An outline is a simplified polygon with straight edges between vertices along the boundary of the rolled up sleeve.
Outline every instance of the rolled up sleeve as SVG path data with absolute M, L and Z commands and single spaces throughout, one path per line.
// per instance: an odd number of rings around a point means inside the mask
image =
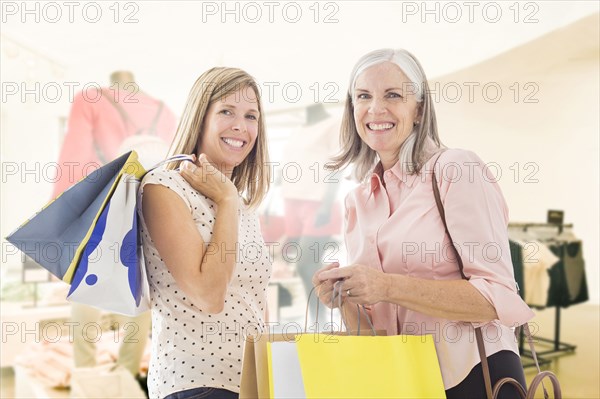
M 473 152 L 462 150 L 448 150 L 439 158 L 438 182 L 445 211 L 447 224 L 455 246 L 461 254 L 465 274 L 469 281 L 494 307 L 497 313 L 499 322 L 505 326 L 512 327 L 523 324 L 535 315 L 518 294 L 510 253 L 507 228 L 508 220 L 508 211 L 506 203 L 496 179 L 495 173 Z

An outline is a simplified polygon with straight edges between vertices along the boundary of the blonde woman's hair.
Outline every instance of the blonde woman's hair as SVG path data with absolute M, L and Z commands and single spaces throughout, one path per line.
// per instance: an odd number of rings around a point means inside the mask
M 270 184 L 270 173 L 267 140 L 259 88 L 254 78 L 241 69 L 233 68 L 217 67 L 204 72 L 196 81 L 191 89 L 174 139 L 170 148 L 169 155 L 184 154 L 198 154 L 198 147 L 203 135 L 203 125 L 209 106 L 215 102 L 248 87 L 252 89 L 256 96 L 260 115 L 258 119 L 258 132 L 255 144 L 248 156 L 238 165 L 234 168 L 231 180 L 242 195 L 247 205 L 253 208 L 257 207 L 266 195 Z M 179 167 L 180 162 L 173 162 L 167 166 L 167 169 L 175 169 Z
M 418 103 L 420 119 L 400 148 L 399 160 L 403 168 L 409 173 L 419 173 L 424 164 L 431 155 L 431 148 L 442 148 L 438 133 L 435 112 L 425 72 L 417 59 L 408 51 L 401 49 L 381 49 L 370 52 L 359 59 L 352 71 L 340 131 L 340 139 L 341 151 L 329 166 L 328 169 L 339 169 L 351 164 L 355 165 L 354 176 L 360 181 L 364 180 L 377 162 L 377 153 L 361 140 L 354 119 L 354 109 L 353 100 L 356 81 L 359 75 L 371 66 L 388 61 L 397 65 L 412 83 L 411 89 Z

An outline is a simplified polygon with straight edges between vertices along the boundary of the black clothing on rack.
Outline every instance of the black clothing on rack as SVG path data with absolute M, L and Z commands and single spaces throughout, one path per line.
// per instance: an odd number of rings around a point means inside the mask
M 509 246 L 511 255 L 511 259 L 513 266 L 515 280 L 518 286 L 519 290 L 519 295 L 524 299 L 525 288 L 523 265 L 523 254 L 521 245 L 515 241 L 509 240 Z
M 556 306 L 565 307 L 587 301 L 589 297 L 582 254 L 582 241 L 573 241 L 552 244 L 547 247 L 561 260 L 549 270 L 550 278 L 550 285 L 547 306 Z

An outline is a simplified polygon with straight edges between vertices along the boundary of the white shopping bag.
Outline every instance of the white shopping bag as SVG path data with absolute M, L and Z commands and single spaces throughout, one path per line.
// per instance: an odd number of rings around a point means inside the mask
M 272 390 L 273 398 L 284 399 L 297 399 L 306 398 L 299 359 L 295 342 L 279 341 L 281 342 L 271 342 L 267 344 L 268 351 L 270 355 L 270 364 L 272 375 Z
M 150 309 L 149 290 L 140 236 L 138 230 L 137 192 L 146 171 L 136 158 L 129 164 L 134 166 L 123 171 L 110 198 L 99 216 L 73 275 L 71 286 L 67 299 L 74 302 L 86 304 L 111 312 L 132 316 L 136 316 Z M 177 160 L 190 160 L 191 156 L 179 155 L 168 159 L 155 166 Z
M 105 310 L 132 316 L 137 315 L 149 309 L 149 292 L 140 240 L 138 236 L 136 204 L 138 190 L 140 183 L 139 176 L 123 173 L 115 188 L 113 194 L 100 215 L 74 274 L 67 300 L 99 307 Z

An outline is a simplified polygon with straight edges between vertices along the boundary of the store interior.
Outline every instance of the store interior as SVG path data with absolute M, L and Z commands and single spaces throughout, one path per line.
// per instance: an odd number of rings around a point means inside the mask
M 273 244 L 273 274 L 268 293 L 271 319 L 282 327 L 290 323 L 305 325 L 307 294 L 300 271 L 298 248 L 285 233 L 287 183 L 291 172 L 285 163 L 303 149 L 302 169 L 313 173 L 337 151 L 336 131 L 341 119 L 349 72 L 355 60 L 366 51 L 382 47 L 406 47 L 421 59 L 432 87 L 441 139 L 446 146 L 473 150 L 494 169 L 510 211 L 509 238 L 516 243 L 535 240 L 557 256 L 553 263 L 541 265 L 535 272 L 525 263 L 514 274 L 531 291 L 522 293 L 537 314 L 532 321 L 542 369 L 557 373 L 565 398 L 600 398 L 600 338 L 599 163 L 600 15 L 597 2 L 540 2 L 539 22 L 528 26 L 504 21 L 497 25 L 482 22 L 454 24 L 415 20 L 400 24 L 391 15 L 402 10 L 391 2 L 339 2 L 338 22 L 330 25 L 301 20 L 297 26 L 283 21 L 253 23 L 212 20 L 200 23 L 202 10 L 184 1 L 168 6 L 160 2 L 140 3 L 137 24 L 117 24 L 105 19 L 96 25 L 83 21 L 56 23 L 15 18 L 3 21 L 0 53 L 3 94 L 0 113 L 2 169 L 1 211 L 2 257 L 0 296 L 2 327 L 0 397 L 5 398 L 71 398 L 72 349 L 69 344 L 70 303 L 65 300 L 69 288 L 4 239 L 52 199 L 55 167 L 66 134 L 73 93 L 88 85 L 108 86 L 111 71 L 132 70 L 142 90 L 163 101 L 179 119 L 189 89 L 197 76 L 211 66 L 240 66 L 255 76 L 262 86 L 269 148 L 275 177 L 269 194 L 259 210 L 265 240 Z M 102 314 L 102 334 L 97 355 L 102 364 L 111 364 L 117 355 L 119 341 L 128 333 L 119 315 Z M 320 262 L 345 261 L 344 242 L 341 225 L 329 234 Z M 343 197 L 356 183 L 343 174 L 335 186 L 336 212 L 343 216 Z M 537 373 L 525 345 L 521 347 L 528 382 Z M 575 243 L 583 261 L 577 266 L 566 263 L 566 250 Z M 382 16 L 385 23 L 367 22 L 365 32 L 358 32 L 364 17 Z M 140 367 L 148 370 L 149 346 Z M 573 268 L 577 267 L 577 286 L 572 285 Z M 310 152 L 317 145 L 328 150 L 321 153 Z M 566 299 L 555 296 L 570 288 Z M 327 144 L 316 141 L 327 135 Z

